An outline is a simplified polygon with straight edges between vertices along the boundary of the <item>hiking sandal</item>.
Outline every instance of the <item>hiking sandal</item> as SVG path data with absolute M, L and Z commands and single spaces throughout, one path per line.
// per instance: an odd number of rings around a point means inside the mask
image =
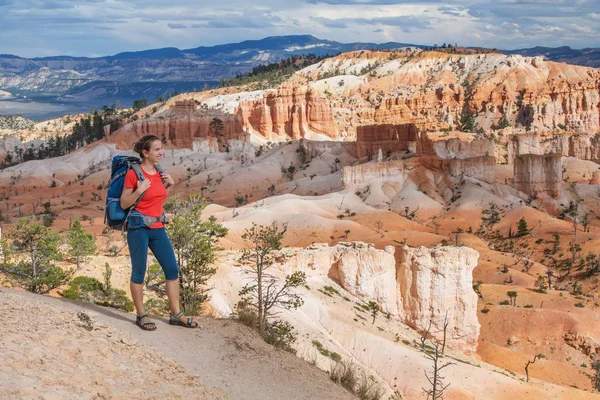
M 199 326 L 197 322 L 192 320 L 192 317 L 187 317 L 187 322 L 180 321 L 179 318 L 180 318 L 185 315 L 184 314 L 183 312 L 179 312 L 178 314 L 174 316 L 170 314 L 169 324 L 174 325 L 181 326 L 189 328 L 198 328 L 198 325 Z
M 149 331 L 153 331 L 157 329 L 156 324 L 152 321 L 141 322 L 141 321 L 144 317 L 148 317 L 149 319 L 149 316 L 147 312 L 144 313 L 136 316 L 136 325 L 137 325 L 143 330 Z

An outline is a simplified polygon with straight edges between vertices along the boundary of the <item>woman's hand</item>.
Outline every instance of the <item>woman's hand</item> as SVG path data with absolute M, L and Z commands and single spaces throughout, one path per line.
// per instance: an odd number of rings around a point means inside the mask
M 151 183 L 150 179 L 145 179 L 142 181 L 138 181 L 136 192 L 136 193 L 140 195 L 150 188 Z
M 121 207 L 125 210 L 132 206 L 140 197 L 150 186 L 150 179 L 145 179 L 142 181 L 138 181 L 136 189 L 130 188 L 124 188 L 120 199 L 120 203 Z
M 174 180 L 171 175 L 167 173 L 160 174 L 162 179 L 164 184 L 165 184 L 165 188 L 169 188 L 174 185 Z

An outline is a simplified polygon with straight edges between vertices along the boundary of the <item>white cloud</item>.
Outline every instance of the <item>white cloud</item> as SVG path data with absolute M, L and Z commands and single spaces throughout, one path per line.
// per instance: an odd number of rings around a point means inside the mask
M 390 41 L 430 45 L 445 42 L 476 46 L 510 48 L 540 45 L 546 46 L 599 47 L 597 0 L 487 0 L 413 1 L 375 0 L 256 0 L 252 2 L 236 0 L 218 4 L 188 0 L 132 0 L 128 1 L 108 0 L 0 0 L 0 12 L 3 16 L 0 32 L 0 53 L 11 53 L 24 56 L 113 54 L 117 52 L 165 47 L 187 48 L 261 38 L 274 35 L 311 34 L 320 38 L 344 42 L 357 41 L 383 42 Z

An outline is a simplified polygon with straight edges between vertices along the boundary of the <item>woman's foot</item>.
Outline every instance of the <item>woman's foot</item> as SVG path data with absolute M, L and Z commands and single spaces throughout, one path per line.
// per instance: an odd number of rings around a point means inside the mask
M 149 317 L 147 312 L 145 312 L 141 314 L 136 316 L 136 325 L 137 325 L 143 330 L 149 331 L 153 331 L 157 329 L 156 325 Z
M 170 314 L 169 323 L 169 324 L 174 325 L 181 326 L 189 328 L 196 328 L 199 326 L 197 322 L 192 319 L 192 317 L 186 317 L 183 312 L 180 312 L 175 315 Z

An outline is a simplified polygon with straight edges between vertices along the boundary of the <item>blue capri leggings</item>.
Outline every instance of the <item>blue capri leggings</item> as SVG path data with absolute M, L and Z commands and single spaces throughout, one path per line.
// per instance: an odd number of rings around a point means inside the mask
M 127 235 L 127 240 L 130 252 L 132 267 L 131 281 L 137 284 L 143 284 L 146 272 L 148 252 L 149 247 L 163 269 L 165 276 L 167 280 L 174 280 L 178 278 L 178 268 L 173 248 L 164 228 L 154 229 L 150 229 L 146 227 L 136 229 L 128 230 Z

